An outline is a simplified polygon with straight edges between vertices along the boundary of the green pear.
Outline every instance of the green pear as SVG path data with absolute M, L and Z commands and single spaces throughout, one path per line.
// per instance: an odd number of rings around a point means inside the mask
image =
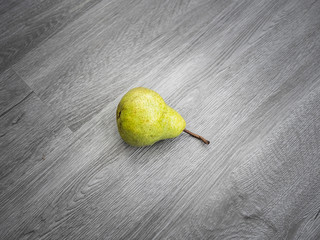
M 144 146 L 151 145 L 158 141 L 171 138 L 174 138 L 178 136 L 184 131 L 195 137 L 200 139 L 208 144 L 209 142 L 200 136 L 185 129 L 186 123 L 180 114 L 166 104 L 162 97 L 153 90 L 142 87 L 138 87 L 132 89 L 125 94 L 118 105 L 116 115 L 118 130 L 123 140 L 130 145 L 139 147 Z

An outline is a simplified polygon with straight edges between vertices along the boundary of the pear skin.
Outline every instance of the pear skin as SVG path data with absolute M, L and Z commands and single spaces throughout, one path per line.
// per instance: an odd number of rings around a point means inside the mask
M 119 104 L 117 110 L 117 120 L 118 130 L 123 140 L 130 145 L 139 147 L 144 146 L 151 145 L 160 140 L 177 137 L 181 134 L 185 127 L 186 123 L 179 113 L 178 113 L 167 105 L 159 94 L 152 90 L 141 87 L 132 89 L 124 95 Z
M 173 109 L 167 105 L 166 108 L 166 110 L 164 111 L 161 123 L 163 130 L 162 140 L 163 139 L 174 138 L 180 135 L 185 128 L 186 127 L 186 123 L 185 121 L 180 114 Z
M 158 141 L 171 138 L 174 138 L 178 136 L 184 131 L 197 138 L 197 135 L 190 132 L 185 129 L 186 123 L 180 114 L 166 104 L 160 95 L 153 90 L 142 87 L 138 87 L 130 90 L 125 94 L 118 105 L 116 115 L 117 124 L 119 133 L 123 140 L 130 145 L 133 146 L 139 147 L 151 145 Z

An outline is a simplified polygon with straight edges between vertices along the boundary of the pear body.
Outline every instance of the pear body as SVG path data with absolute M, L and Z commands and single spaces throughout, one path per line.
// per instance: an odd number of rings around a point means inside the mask
M 186 123 L 179 113 L 167 105 L 160 95 L 154 91 L 143 87 L 140 87 L 132 89 L 125 94 L 118 105 L 116 115 L 118 130 L 123 140 L 130 145 L 139 147 L 144 146 L 151 145 L 158 141 L 179 136 L 184 129 L 185 129 Z

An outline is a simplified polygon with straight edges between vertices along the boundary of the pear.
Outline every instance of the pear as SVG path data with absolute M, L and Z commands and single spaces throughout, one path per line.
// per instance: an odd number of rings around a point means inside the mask
M 116 115 L 118 130 L 123 140 L 130 145 L 133 146 L 139 147 L 151 145 L 158 141 L 171 138 L 174 138 L 180 135 L 183 131 L 203 141 L 204 143 L 209 144 L 209 142 L 200 136 L 185 129 L 186 123 L 180 114 L 166 104 L 162 97 L 157 93 L 150 89 L 142 87 L 138 87 L 130 90 L 125 94 L 118 105 Z

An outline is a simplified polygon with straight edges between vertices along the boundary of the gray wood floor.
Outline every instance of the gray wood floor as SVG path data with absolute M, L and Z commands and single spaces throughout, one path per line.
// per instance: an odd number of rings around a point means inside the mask
M 0 239 L 246 239 L 320 239 L 320 0 L 268 0 L 246 1 L 224 0 L 80 0 L 38 1 L 34 0 L 10 1 L 0 0 L 0 235 Z M 130 89 L 137 86 L 144 86 L 156 91 L 186 119 L 188 129 L 202 135 L 212 142 L 207 146 L 184 133 L 177 138 L 159 142 L 152 146 L 143 148 L 130 147 L 122 141 L 117 131 L 115 116 L 116 107 L 122 96 Z

